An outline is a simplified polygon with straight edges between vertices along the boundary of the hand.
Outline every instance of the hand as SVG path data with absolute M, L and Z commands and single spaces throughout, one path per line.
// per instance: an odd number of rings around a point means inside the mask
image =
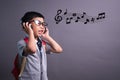
M 49 31 L 47 27 L 46 28 L 45 34 L 44 32 L 41 36 L 43 37 L 41 38 L 47 39 L 49 36 Z
M 24 29 L 26 33 L 31 34 L 29 33 L 33 33 L 32 26 L 31 28 L 32 25 L 27 22 L 25 23 L 23 23 L 23 29 Z

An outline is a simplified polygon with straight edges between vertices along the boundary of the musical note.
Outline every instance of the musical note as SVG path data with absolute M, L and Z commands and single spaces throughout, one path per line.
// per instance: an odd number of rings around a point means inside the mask
M 63 12 L 62 11 L 60 8 L 57 12 L 57 14 L 54 19 L 55 19 L 57 25 L 60 21 L 62 21 L 62 16 L 59 15 Z
M 99 13 L 97 19 L 96 17 L 97 20 L 105 18 L 105 12 L 101 13 Z
M 75 22 L 77 22 L 81 19 L 80 18 L 77 13 L 73 13 L 72 15 L 74 21 L 75 19 Z
M 73 13 L 72 16 L 74 17 L 78 14 L 75 13 Z
M 64 15 L 68 14 L 67 13 L 67 8 L 66 11 L 65 10 Z
M 95 18 L 92 17 L 91 19 L 91 23 L 92 21 L 94 24 Z
M 81 18 L 80 19 L 79 15 L 75 21 L 76 22 L 78 22 Z
M 68 18 L 66 18 L 66 24 L 70 24 L 72 19 L 74 18 L 72 17 Z
M 81 18 L 85 18 L 84 17 L 86 14 L 84 11 L 81 17 Z
M 86 24 L 89 22 L 89 19 L 85 19 L 87 20 L 83 23 Z

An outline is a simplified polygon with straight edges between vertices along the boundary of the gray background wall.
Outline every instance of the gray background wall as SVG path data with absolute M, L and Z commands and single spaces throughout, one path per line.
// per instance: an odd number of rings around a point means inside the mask
M 6 0 L 1 0 L 0 3 L 0 37 L 1 35 L 0 42 L 0 55 L 1 53 L 0 60 L 0 80 L 13 80 L 13 78 L 10 72 L 13 66 L 12 64 L 15 56 L 17 52 L 16 43 L 18 40 L 24 37 L 24 33 L 21 28 L 20 21 L 20 19 L 26 11 L 32 11 L 32 10 L 40 12 L 46 17 L 46 21 L 47 21 L 49 25 L 48 27 L 50 31 L 51 36 L 62 46 L 64 50 L 62 54 L 58 55 L 52 54 L 54 55 L 48 55 L 48 74 L 49 80 L 120 80 L 120 34 L 120 10 L 119 5 L 120 1 L 118 0 L 58 0 Z M 64 10 L 62 11 L 68 10 L 68 12 L 76 12 L 80 13 L 85 12 L 89 15 L 92 16 L 97 16 L 97 14 L 101 12 L 105 12 L 106 14 L 106 18 L 102 22 L 91 24 L 83 24 L 82 22 L 78 22 L 78 23 L 73 22 L 70 24 L 66 24 L 64 20 L 58 24 L 56 24 L 54 18 L 57 13 L 58 8 Z

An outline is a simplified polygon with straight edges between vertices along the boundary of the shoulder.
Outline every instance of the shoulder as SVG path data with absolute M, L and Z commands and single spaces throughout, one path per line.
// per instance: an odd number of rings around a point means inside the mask
M 17 46 L 23 45 L 24 47 L 26 45 L 24 39 L 22 39 L 17 42 Z

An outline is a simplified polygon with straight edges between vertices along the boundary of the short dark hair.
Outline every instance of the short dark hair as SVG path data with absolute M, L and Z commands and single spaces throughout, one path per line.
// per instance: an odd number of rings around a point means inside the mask
M 36 17 L 40 17 L 44 19 L 44 16 L 40 13 L 33 11 L 29 11 L 28 13 L 27 11 L 21 19 L 21 24 L 24 22 L 28 22 L 34 18 Z

